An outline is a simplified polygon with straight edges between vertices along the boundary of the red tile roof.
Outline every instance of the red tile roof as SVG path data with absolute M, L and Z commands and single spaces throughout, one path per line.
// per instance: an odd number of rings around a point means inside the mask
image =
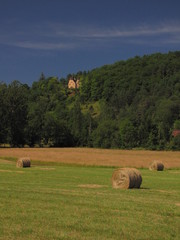
M 179 129 L 175 129 L 174 131 L 173 129 L 172 136 L 176 137 L 176 136 L 180 135 L 180 130 Z

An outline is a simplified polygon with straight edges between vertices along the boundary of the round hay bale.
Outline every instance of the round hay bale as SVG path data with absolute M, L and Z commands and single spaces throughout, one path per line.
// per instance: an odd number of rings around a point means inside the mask
M 31 166 L 31 162 L 30 158 L 26 157 L 22 157 L 24 158 L 19 158 L 16 164 L 16 167 L 22 167 L 20 168 L 29 167 Z
M 164 170 L 164 166 L 162 162 L 158 161 L 154 161 L 150 164 L 149 169 L 150 170 L 163 171 Z
M 112 187 L 115 188 L 125 189 L 134 188 L 140 188 L 140 186 L 142 182 L 142 177 L 140 171 L 134 168 L 122 168 L 114 171 L 111 179 L 112 183 Z

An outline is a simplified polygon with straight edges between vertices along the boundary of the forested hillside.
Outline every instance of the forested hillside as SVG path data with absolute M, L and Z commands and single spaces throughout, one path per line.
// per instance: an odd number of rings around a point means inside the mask
M 180 135 L 173 137 L 172 134 L 173 130 L 180 128 L 180 51 L 164 54 L 156 54 L 133 58 L 126 61 L 121 61 L 111 65 L 106 65 L 88 72 L 79 72 L 72 75 L 80 80 L 80 89 L 68 89 L 68 80 L 71 75 L 69 74 L 66 79 L 59 79 L 55 77 L 47 78 L 42 74 L 39 80 L 33 83 L 31 87 L 14 80 L 9 86 L 2 82 L 0 84 L 0 143 L 7 143 L 13 146 L 51 146 L 55 147 L 84 146 L 106 148 L 126 148 L 167 149 L 180 150 Z

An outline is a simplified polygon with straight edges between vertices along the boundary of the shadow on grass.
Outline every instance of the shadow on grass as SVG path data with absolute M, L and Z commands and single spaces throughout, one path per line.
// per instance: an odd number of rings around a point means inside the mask
M 138 189 L 142 190 L 150 190 L 150 188 L 144 187 L 142 187 Z

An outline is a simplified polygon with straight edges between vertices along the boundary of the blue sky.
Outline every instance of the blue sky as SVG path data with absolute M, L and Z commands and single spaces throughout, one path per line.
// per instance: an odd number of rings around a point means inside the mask
M 125 60 L 136 55 L 140 56 L 157 52 L 165 53 L 171 51 L 180 50 L 180 0 L 0 0 L 0 81 L 8 83 L 14 80 L 18 80 L 23 83 L 31 84 L 39 79 L 41 72 L 47 77 L 51 76 L 64 77 L 70 73 L 75 73 L 79 71 L 87 71 L 105 64 L 110 64 L 120 60 Z

